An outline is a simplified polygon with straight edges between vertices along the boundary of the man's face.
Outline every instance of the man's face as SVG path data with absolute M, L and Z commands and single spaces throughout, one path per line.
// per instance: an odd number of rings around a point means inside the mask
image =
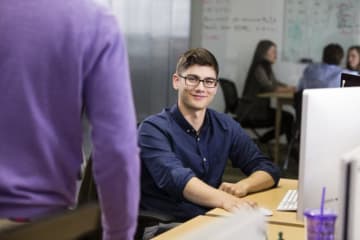
M 218 84 L 214 87 L 208 87 L 213 85 L 213 81 L 216 81 L 217 78 L 215 70 L 212 67 L 208 66 L 193 65 L 181 73 L 173 74 L 173 85 L 174 89 L 178 91 L 178 104 L 183 107 L 190 111 L 194 111 L 205 110 L 212 101 L 217 91 Z M 204 80 L 197 83 L 196 79 Z

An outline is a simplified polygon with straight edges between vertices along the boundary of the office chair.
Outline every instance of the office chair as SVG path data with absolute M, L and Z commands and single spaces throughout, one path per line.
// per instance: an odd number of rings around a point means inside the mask
M 270 121 L 252 118 L 251 114 L 256 111 L 256 103 L 257 103 L 256 99 L 252 99 L 244 97 L 239 98 L 236 87 L 235 83 L 233 81 L 223 78 L 219 79 L 220 86 L 222 90 L 225 102 L 225 113 L 231 114 L 234 119 L 240 123 L 243 128 L 250 129 L 252 133 L 256 136 L 258 140 L 261 139 L 262 136 L 257 129 L 264 128 L 274 128 L 274 123 Z M 271 151 L 267 145 L 267 151 L 270 155 Z
M 140 209 L 139 212 L 137 227 L 136 234 L 134 239 L 137 240 L 142 240 L 143 238 L 144 232 L 146 227 L 149 227 L 159 225 L 157 224 L 162 223 L 164 224 L 176 222 L 176 220 L 173 216 L 163 213 L 153 211 L 143 210 Z
M 100 209 L 97 203 L 89 203 L 73 210 L 67 210 L 64 212 L 43 218 L 30 223 L 6 229 L 0 232 L 0 239 L 3 240 L 45 240 L 49 239 L 54 240 L 63 240 L 78 239 L 97 228 L 100 213 Z

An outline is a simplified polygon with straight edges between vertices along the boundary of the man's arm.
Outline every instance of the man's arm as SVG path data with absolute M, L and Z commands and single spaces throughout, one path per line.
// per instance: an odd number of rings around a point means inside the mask
M 208 207 L 215 208 L 215 207 L 222 208 L 228 211 L 232 211 L 244 206 L 248 206 L 255 207 L 256 203 L 249 200 L 242 199 L 232 196 L 232 195 L 218 189 L 212 187 L 195 177 L 192 177 L 187 183 L 184 189 L 183 194 L 186 199 L 196 204 Z
M 236 183 L 227 183 L 225 182 L 220 185 L 219 189 L 223 191 L 238 197 L 243 197 L 250 193 L 267 189 L 276 186 L 279 180 L 280 172 L 279 168 L 275 165 L 265 156 L 261 152 L 252 140 L 240 126 L 235 121 L 232 130 L 234 134 L 233 143 L 230 153 L 230 158 L 234 167 L 240 168 L 248 177 Z
M 253 173 L 248 177 L 236 183 L 231 183 L 223 182 L 219 188 L 221 190 L 235 196 L 240 197 L 246 196 L 247 194 L 260 191 L 264 189 L 267 189 L 271 187 L 275 184 L 274 180 L 270 174 L 264 171 L 259 170 Z

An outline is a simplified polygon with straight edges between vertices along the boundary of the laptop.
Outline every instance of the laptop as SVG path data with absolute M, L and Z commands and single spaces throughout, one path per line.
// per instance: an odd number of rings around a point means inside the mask
M 342 73 L 341 76 L 340 87 L 353 87 L 360 86 L 360 75 L 356 75 L 344 73 Z

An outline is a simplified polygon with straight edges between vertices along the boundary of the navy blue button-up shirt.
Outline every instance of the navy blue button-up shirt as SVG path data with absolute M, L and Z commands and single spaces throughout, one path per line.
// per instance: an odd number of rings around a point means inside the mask
M 164 109 L 161 113 L 151 116 L 144 120 L 139 129 L 139 145 L 141 149 L 142 170 L 141 189 L 141 209 L 166 213 L 175 217 L 179 220 L 186 220 L 200 214 L 204 214 L 208 209 L 186 200 L 183 196 L 184 187 L 192 177 L 196 177 L 215 188 L 220 186 L 223 173 L 228 159 L 232 161 L 233 167 L 240 168 L 247 176 L 259 170 L 269 173 L 277 185 L 279 178 L 279 169 L 265 156 L 261 152 L 237 122 L 227 115 L 210 109 L 207 110 L 205 120 L 198 134 L 185 119 L 176 105 L 169 109 Z

